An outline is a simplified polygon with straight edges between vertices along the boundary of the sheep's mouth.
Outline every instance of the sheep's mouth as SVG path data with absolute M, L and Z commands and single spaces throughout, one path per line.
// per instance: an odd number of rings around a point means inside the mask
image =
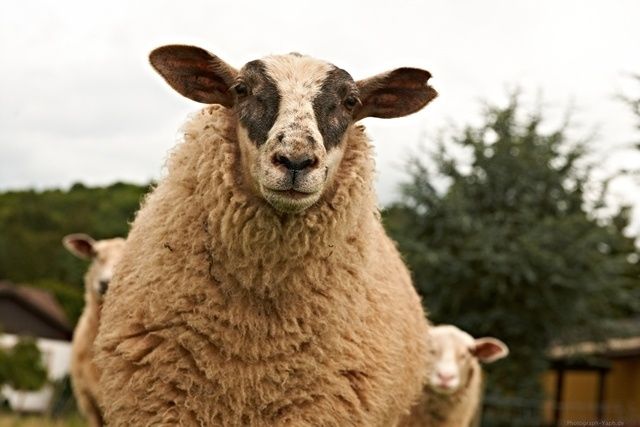
M 454 387 L 456 386 L 450 384 L 436 383 L 437 384 L 432 384 L 431 387 L 435 392 L 444 395 L 448 395 L 452 394 L 457 391 L 457 387 Z
M 296 190 L 292 188 L 284 190 L 280 190 L 265 188 L 264 187 L 263 192 L 264 199 L 277 210 L 288 213 L 294 213 L 304 211 L 315 203 L 320 197 L 320 192 L 313 192 L 313 193 Z
M 282 197 L 290 198 L 291 199 L 298 200 L 306 198 L 314 195 L 314 193 L 312 193 L 304 192 L 292 189 L 287 189 L 289 190 L 270 190 Z

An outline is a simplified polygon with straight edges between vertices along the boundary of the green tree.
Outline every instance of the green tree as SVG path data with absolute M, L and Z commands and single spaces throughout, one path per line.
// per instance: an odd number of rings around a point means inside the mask
M 0 387 L 5 384 L 8 378 L 9 372 L 9 358 L 6 350 L 0 347 Z
M 8 367 L 5 382 L 15 390 L 36 391 L 42 388 L 47 381 L 47 370 L 43 363 L 42 354 L 33 339 L 24 337 L 19 339 L 16 343 L 8 352 Z
M 540 376 L 547 367 L 545 352 L 554 341 L 603 333 L 603 320 L 637 311 L 637 292 L 640 275 L 634 241 L 622 234 L 629 221 L 629 208 L 623 208 L 609 216 L 596 218 L 594 213 L 601 205 L 601 198 L 586 197 L 593 185 L 589 167 L 583 167 L 588 151 L 587 143 L 567 141 L 566 126 L 550 132 L 541 131 L 542 114 L 534 114 L 522 119 L 522 110 L 515 95 L 507 107 L 487 107 L 483 125 L 455 132 L 450 141 L 441 141 L 433 167 L 427 160 L 417 159 L 409 163 L 410 180 L 401 187 L 402 200 L 384 211 L 385 225 L 397 241 L 413 273 L 415 283 L 433 322 L 456 324 L 476 336 L 492 335 L 503 339 L 511 349 L 510 357 L 490 368 L 489 395 L 505 398 L 526 399 L 534 403 L 530 411 L 516 410 L 506 419 L 485 420 L 486 425 L 536 425 L 539 410 L 535 405 L 541 397 Z M 451 147 L 462 148 L 471 154 L 470 165 L 451 155 Z M 438 183 L 449 183 L 445 191 L 438 191 Z
M 60 302 L 71 322 L 75 323 L 83 307 L 83 277 L 87 267 L 86 262 L 73 257 L 62 247 L 61 240 L 65 234 L 79 232 L 87 233 L 98 239 L 127 235 L 129 226 L 148 187 L 122 183 L 116 183 L 106 187 L 87 187 L 81 184 L 75 184 L 68 190 L 47 190 L 39 192 L 33 190 L 0 192 L 0 278 L 30 285 L 50 291 Z

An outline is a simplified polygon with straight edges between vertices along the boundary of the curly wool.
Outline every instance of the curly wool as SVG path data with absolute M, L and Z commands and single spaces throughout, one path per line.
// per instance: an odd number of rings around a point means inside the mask
M 101 376 L 106 420 L 112 425 L 335 426 L 394 426 L 421 392 L 427 369 L 427 322 L 407 270 L 391 240 L 385 234 L 374 202 L 372 150 L 361 126 L 350 128 L 344 157 L 331 188 L 317 204 L 299 215 L 282 215 L 253 193 L 242 177 L 234 116 L 221 106 L 209 106 L 200 112 L 184 127 L 184 141 L 170 157 L 167 176 L 145 202 L 132 227 L 125 252 L 111 286 L 98 337 L 98 362 L 106 372 Z

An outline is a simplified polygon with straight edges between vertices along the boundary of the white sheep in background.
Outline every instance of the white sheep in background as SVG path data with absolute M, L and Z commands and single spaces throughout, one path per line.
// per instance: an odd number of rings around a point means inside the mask
M 92 261 L 85 277 L 85 305 L 73 335 L 71 359 L 71 377 L 74 394 L 80 410 L 92 427 L 103 426 L 103 419 L 98 402 L 99 376 L 100 372 L 93 362 L 94 351 L 93 347 L 95 338 L 98 332 L 102 302 L 112 277 L 115 266 L 121 257 L 125 242 L 123 238 L 116 238 L 97 241 L 85 234 L 72 234 L 64 237 L 63 244 L 71 253 L 82 259 Z
M 329 63 L 298 54 L 275 56 L 249 62 L 239 71 L 203 49 L 191 46 L 164 46 L 150 53 L 151 63 L 173 88 L 190 99 L 210 104 L 184 126 L 184 141 L 175 149 L 168 163 L 168 174 L 145 201 L 134 222 L 105 304 L 97 342 L 105 418 L 110 425 L 320 426 L 394 426 L 420 395 L 428 366 L 427 320 L 400 254 L 383 229 L 375 200 L 372 149 L 362 127 L 354 123 L 365 117 L 400 117 L 418 111 L 437 95 L 428 84 L 429 72 L 404 67 L 357 82 L 345 71 Z
M 467 427 L 478 421 L 482 392 L 482 369 L 480 363 L 492 363 L 507 356 L 509 352 L 508 347 L 501 341 L 495 338 L 487 337 L 475 339 L 467 333 L 452 325 L 440 325 L 430 328 L 427 339 L 431 344 L 432 362 L 428 383 L 420 401 L 413 409 L 410 416 L 399 425 L 403 427 Z

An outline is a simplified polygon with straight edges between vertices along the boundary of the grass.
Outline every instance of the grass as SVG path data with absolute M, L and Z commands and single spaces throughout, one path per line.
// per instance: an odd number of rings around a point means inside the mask
M 53 419 L 46 416 L 36 415 L 24 415 L 4 412 L 0 414 L 0 427 L 85 427 L 87 425 L 80 415 L 74 414 L 63 418 Z

